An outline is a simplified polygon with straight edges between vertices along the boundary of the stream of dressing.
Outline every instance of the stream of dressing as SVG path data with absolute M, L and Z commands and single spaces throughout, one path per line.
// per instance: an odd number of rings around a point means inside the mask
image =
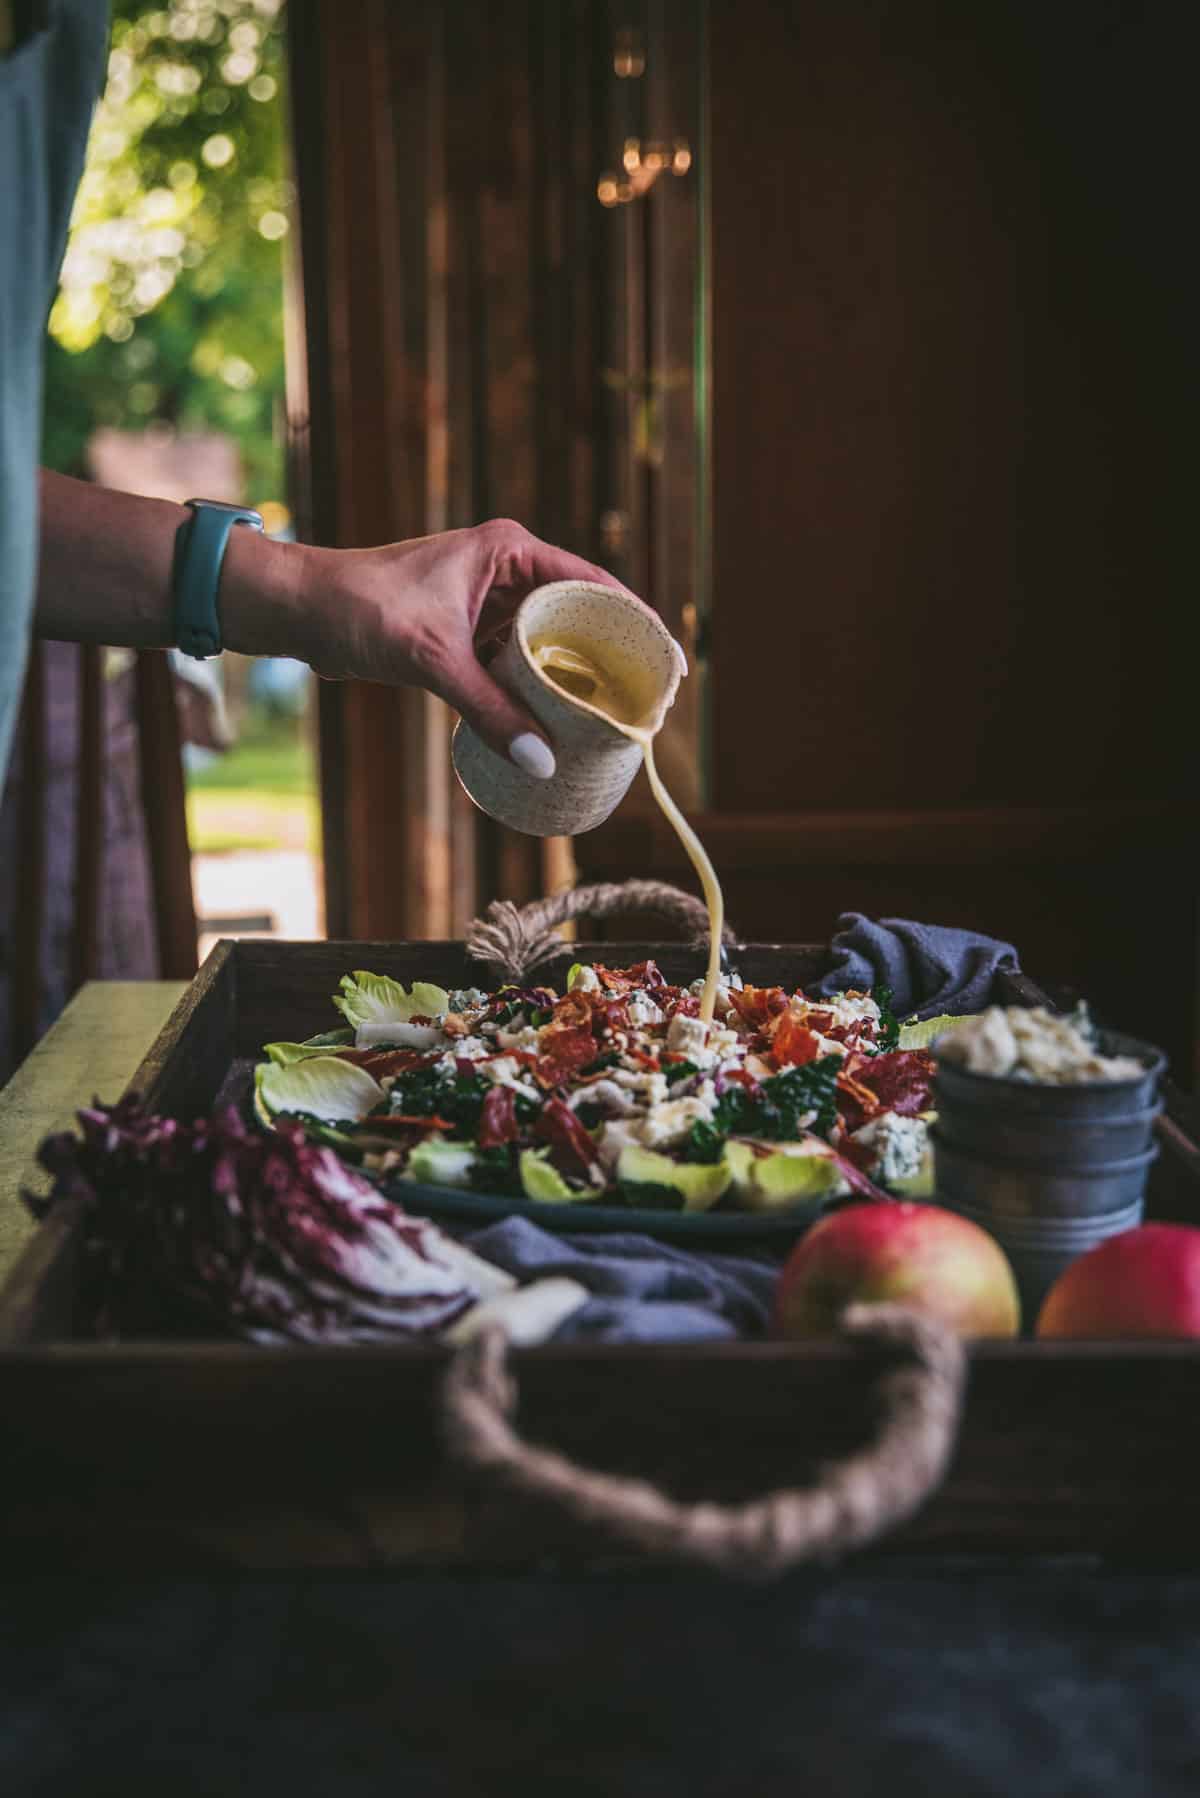
M 652 709 L 656 695 L 647 688 L 646 671 L 632 663 L 617 667 L 610 652 L 603 663 L 584 646 L 543 639 L 531 642 L 530 651 L 541 670 L 567 693 L 601 711 L 621 733 L 640 744 L 651 789 L 656 802 L 678 836 L 699 877 L 709 917 L 710 950 L 699 1016 L 705 1023 L 713 1019 L 719 972 L 724 919 L 723 895 L 713 865 L 697 835 L 671 797 L 658 773 L 653 752 L 654 731 L 636 722 Z

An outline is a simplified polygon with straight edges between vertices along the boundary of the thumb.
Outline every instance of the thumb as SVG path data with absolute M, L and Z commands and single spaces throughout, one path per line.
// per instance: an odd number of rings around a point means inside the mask
M 497 754 L 507 759 L 527 774 L 540 779 L 550 779 L 556 766 L 553 750 L 536 721 L 482 666 L 468 647 L 456 661 L 443 669 L 431 688 L 447 701 Z

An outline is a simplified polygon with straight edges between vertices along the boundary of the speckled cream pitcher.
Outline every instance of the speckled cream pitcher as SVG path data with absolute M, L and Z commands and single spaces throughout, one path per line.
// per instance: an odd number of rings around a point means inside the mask
M 643 761 L 642 743 L 618 729 L 606 714 L 551 679 L 535 659 L 534 646 L 562 641 L 587 649 L 602 667 L 609 661 L 633 677 L 638 704 L 626 723 L 655 733 L 674 700 L 687 663 L 684 654 L 656 613 L 632 595 L 598 584 L 566 580 L 534 590 L 518 608 L 509 640 L 489 668 L 492 676 L 526 706 L 543 727 L 555 751 L 556 771 L 548 780 L 535 778 L 489 748 L 464 721 L 458 724 L 452 741 L 453 764 L 464 789 L 479 807 L 502 824 L 530 835 L 576 835 L 596 827 L 609 817 L 627 791 Z

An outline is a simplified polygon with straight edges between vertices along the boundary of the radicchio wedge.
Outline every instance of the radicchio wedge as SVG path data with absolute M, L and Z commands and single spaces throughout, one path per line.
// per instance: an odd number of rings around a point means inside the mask
M 307 1143 L 299 1126 L 249 1133 L 233 1109 L 188 1124 L 148 1114 L 132 1099 L 109 1108 L 98 1103 L 78 1114 L 81 1137 L 66 1134 L 46 1139 L 39 1160 L 57 1179 L 48 1200 L 26 1199 L 38 1216 L 63 1199 L 81 1200 L 87 1213 L 88 1288 L 98 1329 L 105 1334 L 138 1334 L 196 1321 L 259 1342 L 347 1343 L 381 1341 L 440 1331 L 471 1306 L 480 1295 L 433 1224 L 407 1215 L 328 1149 Z

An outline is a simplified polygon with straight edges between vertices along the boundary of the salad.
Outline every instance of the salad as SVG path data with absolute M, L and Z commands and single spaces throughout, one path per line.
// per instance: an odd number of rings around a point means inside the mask
M 884 988 L 809 999 L 801 989 L 745 986 L 736 975 L 722 981 L 711 1025 L 697 1017 L 702 982 L 672 986 L 652 960 L 621 968 L 575 964 L 562 993 L 543 985 L 452 991 L 359 971 L 344 977 L 334 1001 L 346 1024 L 306 1043 L 268 1043 L 255 1077 L 255 1109 L 262 1123 L 288 1120 L 380 1180 L 425 1183 L 563 1204 L 612 1203 L 697 1212 L 715 1207 L 770 1211 L 848 1195 L 931 1194 L 932 1038 L 959 1022 L 948 1017 L 901 1027 Z

